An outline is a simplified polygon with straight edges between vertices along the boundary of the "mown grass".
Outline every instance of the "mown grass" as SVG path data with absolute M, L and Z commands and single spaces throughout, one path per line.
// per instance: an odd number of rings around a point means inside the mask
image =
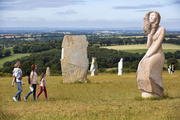
M 102 48 L 104 48 L 117 50 L 121 50 L 132 53 L 145 53 L 147 50 L 146 44 L 139 44 L 135 45 L 126 45 L 112 46 L 106 46 Z M 173 53 L 178 50 L 180 50 L 180 45 L 170 44 L 163 44 L 163 50 L 165 53 L 169 52 L 173 52 Z
M 28 53 L 24 54 L 15 54 L 11 56 L 3 58 L 0 59 L 0 68 L 2 68 L 4 63 L 7 62 L 9 62 L 14 60 L 19 59 L 23 57 L 31 55 Z
M 12 97 L 15 93 L 17 88 L 15 87 L 11 87 L 11 77 L 6 77 L 0 78 L 0 115 L 2 119 L 25 120 L 179 120 L 180 118 L 180 71 L 176 71 L 174 75 L 170 75 L 165 72 L 163 74 L 163 79 L 166 97 L 159 99 L 143 100 L 139 97 L 141 93 L 137 88 L 136 77 L 136 73 L 129 73 L 122 76 L 118 76 L 115 74 L 100 74 L 94 77 L 87 76 L 90 82 L 85 84 L 78 83 L 66 84 L 62 84 L 62 76 L 52 76 L 46 78 L 47 81 L 48 101 L 45 100 L 43 93 L 40 97 L 38 101 L 34 102 L 31 95 L 27 102 L 22 101 L 17 103 L 13 102 Z M 29 91 L 27 81 L 27 77 L 23 78 L 26 83 L 23 86 L 23 90 L 22 97 L 24 97 L 27 93 Z

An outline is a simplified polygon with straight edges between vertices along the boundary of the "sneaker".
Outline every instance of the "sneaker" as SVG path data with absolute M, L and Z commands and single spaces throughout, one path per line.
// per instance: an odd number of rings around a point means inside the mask
M 26 97 L 24 97 L 24 101 L 27 101 Z
M 17 101 L 17 100 L 14 96 L 13 99 L 16 103 Z

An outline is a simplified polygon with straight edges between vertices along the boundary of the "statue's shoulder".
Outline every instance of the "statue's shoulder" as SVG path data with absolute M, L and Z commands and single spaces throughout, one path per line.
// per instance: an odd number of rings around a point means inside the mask
M 166 29 L 164 27 L 160 26 L 160 28 L 159 28 L 161 32 L 165 33 L 166 31 Z

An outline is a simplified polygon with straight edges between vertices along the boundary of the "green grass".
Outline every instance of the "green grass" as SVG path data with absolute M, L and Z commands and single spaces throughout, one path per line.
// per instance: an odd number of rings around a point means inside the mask
M 15 54 L 11 56 L 3 58 L 0 59 L 0 68 L 2 68 L 4 63 L 6 62 L 15 60 L 23 57 L 31 55 L 28 53 L 26 54 Z
M 140 99 L 141 92 L 137 88 L 136 77 L 136 73 L 129 73 L 122 76 L 118 76 L 115 74 L 100 74 L 94 77 L 87 76 L 90 82 L 85 84 L 81 84 L 77 83 L 73 84 L 62 84 L 62 76 L 54 76 L 46 78 L 47 82 L 48 100 L 47 102 L 44 98 L 44 94 L 41 95 L 38 101 L 34 102 L 31 95 L 27 102 L 22 101 L 17 103 L 13 102 L 12 97 L 17 91 L 17 87 L 11 87 L 11 82 L 12 78 L 6 77 L 0 78 L 0 114 L 1 118 L 7 119 L 20 120 L 179 120 L 180 118 L 180 78 L 180 70 L 173 75 L 170 75 L 163 71 L 163 80 L 165 91 L 166 97 L 159 99 L 147 99 L 149 100 Z M 26 83 L 23 86 L 22 98 L 27 94 L 29 90 L 29 86 L 27 83 L 27 77 L 23 78 Z
M 146 44 L 139 44 L 137 45 L 126 45 L 112 46 L 106 46 L 101 48 L 105 48 L 117 50 L 120 50 L 132 53 L 145 53 L 147 50 Z M 173 52 L 173 53 L 178 50 L 180 50 L 180 45 L 168 44 L 163 44 L 163 50 L 165 53 L 169 52 Z

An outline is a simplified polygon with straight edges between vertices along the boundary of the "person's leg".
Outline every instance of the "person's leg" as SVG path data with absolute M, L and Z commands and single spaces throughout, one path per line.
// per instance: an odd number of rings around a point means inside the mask
M 38 99 L 42 92 L 42 88 L 43 90 L 42 86 L 40 86 L 40 90 L 37 96 L 37 100 Z
M 16 83 L 16 84 L 18 88 L 18 92 L 16 93 L 14 97 L 19 99 L 20 98 L 20 94 L 22 91 L 21 83 L 19 82 Z
M 47 98 L 47 91 L 45 85 L 44 87 L 44 93 L 46 100 Z
M 18 98 L 18 101 L 21 101 L 21 97 L 22 89 L 22 84 L 21 82 L 19 87 L 21 88 L 18 88 L 20 91 Z
M 36 100 L 36 84 L 33 84 L 33 90 L 34 88 L 33 93 L 33 99 Z
M 19 102 L 20 100 L 21 102 L 21 92 L 17 98 Z
M 32 93 L 32 91 L 30 91 L 25 97 L 26 101 L 28 98 Z

